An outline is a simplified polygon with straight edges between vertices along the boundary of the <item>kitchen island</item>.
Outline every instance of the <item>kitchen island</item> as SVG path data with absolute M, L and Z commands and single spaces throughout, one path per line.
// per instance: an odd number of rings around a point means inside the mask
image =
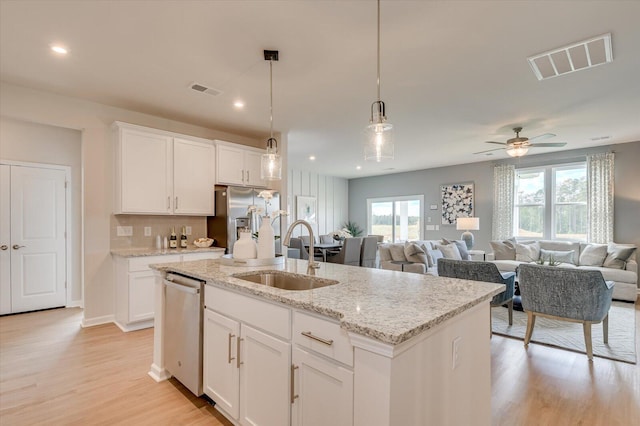
M 466 424 L 489 425 L 491 420 L 489 300 L 505 288 L 500 285 L 384 270 L 322 263 L 315 276 L 320 279 L 337 280 L 338 284 L 310 290 L 292 291 L 253 283 L 236 276 L 250 272 L 271 270 L 305 275 L 308 261 L 287 259 L 286 264 L 268 267 L 245 267 L 225 266 L 215 259 L 157 265 L 156 312 L 163 312 L 165 292 L 162 277 L 170 271 L 205 281 L 204 392 L 216 402 L 216 408 L 236 424 L 294 425 L 321 424 L 386 425 Z M 158 381 L 169 377 L 164 365 L 163 315 L 155 315 L 154 361 L 149 374 Z

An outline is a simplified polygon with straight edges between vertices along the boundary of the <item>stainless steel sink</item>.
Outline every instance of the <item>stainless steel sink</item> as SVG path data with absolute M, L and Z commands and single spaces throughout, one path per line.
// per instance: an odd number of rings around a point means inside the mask
M 327 286 L 338 284 L 339 281 L 303 275 L 282 272 L 280 271 L 259 272 L 238 274 L 233 275 L 233 277 L 251 282 L 281 289 L 295 291 L 315 289 Z

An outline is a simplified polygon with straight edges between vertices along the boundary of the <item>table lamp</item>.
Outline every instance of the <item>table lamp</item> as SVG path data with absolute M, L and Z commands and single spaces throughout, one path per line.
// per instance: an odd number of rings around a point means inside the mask
M 465 243 L 468 249 L 471 250 L 474 244 L 474 237 L 470 230 L 479 230 L 479 217 L 461 217 L 456 219 L 456 229 L 465 231 L 461 236 L 461 238 Z

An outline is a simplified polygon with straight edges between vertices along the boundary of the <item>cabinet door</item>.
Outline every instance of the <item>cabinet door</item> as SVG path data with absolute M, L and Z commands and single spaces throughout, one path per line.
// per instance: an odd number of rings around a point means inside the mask
M 215 146 L 207 143 L 174 138 L 173 155 L 173 184 L 174 214 L 205 215 L 214 215 L 215 158 Z
M 353 425 L 353 372 L 334 363 L 321 358 L 299 348 L 295 347 L 293 351 L 294 379 L 294 392 L 297 396 L 292 407 L 292 426 Z
M 239 413 L 239 364 L 237 358 L 237 346 L 240 328 L 239 323 L 205 308 L 204 313 L 203 358 L 203 392 L 208 396 L 225 412 L 234 419 L 238 419 Z
M 128 322 L 133 322 L 154 319 L 154 311 L 155 305 L 154 301 L 155 287 L 155 274 L 151 271 L 145 272 L 135 272 L 129 274 L 129 286 L 128 291 L 129 303 Z
M 216 169 L 217 177 L 217 183 L 223 184 L 245 185 L 244 170 L 244 151 L 241 149 L 221 145 L 217 145 L 217 165 Z
M 120 175 L 120 213 L 170 214 L 172 209 L 171 201 L 172 171 L 172 137 L 125 129 L 121 130 L 119 171 Z
M 190 261 L 210 259 L 219 259 L 224 253 L 224 249 L 219 251 L 206 252 L 198 253 L 189 253 L 183 254 L 182 261 Z
M 261 179 L 261 154 L 256 152 L 248 151 L 245 154 L 245 162 L 244 160 L 246 178 L 247 185 L 257 187 L 265 187 L 266 185 L 265 180 Z
M 248 425 L 288 425 L 290 417 L 289 382 L 290 374 L 290 344 L 252 328 L 243 324 L 242 329 L 241 354 L 241 423 Z

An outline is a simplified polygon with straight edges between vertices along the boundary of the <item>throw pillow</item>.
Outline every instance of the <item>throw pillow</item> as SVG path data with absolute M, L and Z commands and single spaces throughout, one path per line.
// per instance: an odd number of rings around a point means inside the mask
M 411 262 L 418 263 L 423 263 L 428 268 L 428 262 L 427 257 L 423 249 L 417 244 L 413 242 L 405 243 L 404 252 L 406 259 Z
M 614 243 L 610 243 L 608 246 L 608 252 L 607 256 L 604 261 L 603 266 L 606 267 L 616 269 L 626 269 L 626 262 L 636 249 L 634 246 L 618 245 Z
M 457 245 L 453 244 L 448 244 L 446 245 L 437 245 L 436 248 L 442 252 L 444 258 L 448 259 L 461 260 L 462 260 L 462 258 L 459 250 L 458 249 Z
M 389 246 L 389 250 L 393 261 L 406 261 L 406 258 L 404 252 L 404 248 L 402 245 L 398 244 L 392 244 Z
M 503 241 L 491 241 L 490 244 L 492 248 L 494 255 L 494 260 L 515 260 L 516 256 L 515 247 L 513 243 L 509 240 L 505 240 Z
M 434 264 L 433 266 L 437 267 L 438 260 L 445 257 L 444 256 L 443 254 L 440 250 L 436 249 L 434 249 L 430 251 L 430 254 L 432 258 Z
M 595 266 L 600 267 L 602 266 L 607 255 L 607 244 L 588 244 L 581 252 L 579 259 L 579 264 L 582 266 Z
M 515 260 L 523 262 L 530 262 L 535 261 L 539 259 L 540 251 L 540 247 L 538 242 L 535 242 L 527 244 L 517 243 L 515 245 L 516 256 Z
M 460 254 L 462 260 L 471 260 L 471 257 L 468 251 L 466 244 L 463 240 L 455 240 L 451 241 L 447 239 L 443 238 L 442 240 L 445 245 L 451 244 L 455 244 L 459 250 Z
M 550 250 L 540 249 L 540 259 L 544 260 L 544 262 L 549 262 L 552 257 L 555 262 L 566 263 L 574 264 L 574 258 L 575 252 L 574 250 L 566 251 L 556 251 Z
M 427 265 L 429 268 L 434 266 L 434 262 L 433 257 L 431 253 L 433 251 L 430 247 L 431 247 L 429 243 L 429 249 L 425 244 L 422 244 L 421 247 L 424 251 L 426 255 L 427 261 Z

